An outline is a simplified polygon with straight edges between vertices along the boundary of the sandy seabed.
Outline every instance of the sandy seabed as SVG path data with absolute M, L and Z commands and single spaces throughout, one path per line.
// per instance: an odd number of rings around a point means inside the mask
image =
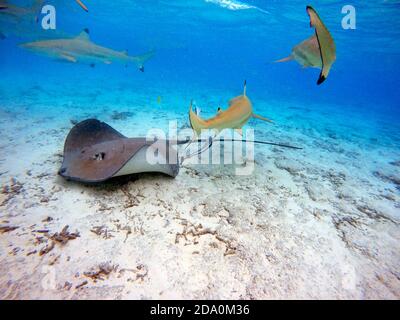
M 11 96 L 0 107 L 0 299 L 279 299 L 287 298 L 314 299 L 400 299 L 400 165 L 399 138 L 396 133 L 382 132 L 387 140 L 367 138 L 368 124 L 350 126 L 349 121 L 336 121 L 346 115 L 333 115 L 314 114 L 305 107 L 270 101 L 264 110 L 271 110 L 277 124 L 273 126 L 253 120 L 249 125 L 261 133 L 255 137 L 261 140 L 279 141 L 302 146 L 304 150 L 290 150 L 256 145 L 255 172 L 248 176 L 236 176 L 234 166 L 214 166 L 184 165 L 175 179 L 156 174 L 143 174 L 96 186 L 89 186 L 66 181 L 56 174 L 61 164 L 64 139 L 75 122 L 95 116 L 128 136 L 142 135 L 157 122 L 166 127 L 169 119 L 178 119 L 178 125 L 187 125 L 187 109 L 183 97 L 176 98 L 182 106 L 182 110 L 168 111 L 169 101 L 163 101 L 164 107 L 148 99 L 157 95 L 152 93 L 135 97 L 135 108 L 123 100 L 107 106 L 107 95 L 102 96 L 104 103 L 91 108 L 99 93 L 89 94 L 83 101 L 60 101 L 56 104 L 40 91 L 40 87 L 33 87 L 28 94 Z M 21 96 L 34 102 L 26 106 Z M 264 103 L 254 100 L 255 109 Z

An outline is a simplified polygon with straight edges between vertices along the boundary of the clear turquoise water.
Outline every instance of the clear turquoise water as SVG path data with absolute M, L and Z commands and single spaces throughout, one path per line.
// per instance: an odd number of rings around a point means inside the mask
M 194 98 L 201 107 L 204 117 L 214 115 L 217 105 L 226 106 L 227 100 L 241 92 L 244 79 L 248 81 L 248 93 L 253 101 L 255 112 L 273 118 L 281 126 L 312 127 L 322 135 L 331 134 L 349 138 L 356 136 L 363 143 L 376 144 L 397 150 L 400 144 L 399 119 L 400 24 L 399 19 L 400 1 L 353 1 L 357 14 L 357 30 L 345 30 L 341 27 L 342 9 L 346 1 L 259 1 L 250 0 L 243 2 L 193 0 L 153 1 L 121 1 L 85 0 L 89 13 L 84 12 L 73 0 L 67 1 L 46 1 L 57 8 L 57 31 L 73 36 L 85 28 L 89 28 L 92 41 L 117 50 L 128 50 L 132 56 L 155 48 L 156 56 L 146 64 L 146 71 L 142 74 L 133 66 L 126 68 L 122 65 L 98 65 L 94 68 L 81 64 L 62 63 L 34 55 L 18 47 L 19 43 L 40 38 L 29 33 L 13 34 L 0 42 L 0 94 L 0 108 L 30 111 L 32 115 L 43 113 L 43 107 L 56 115 L 60 106 L 71 106 L 69 115 L 63 110 L 63 116 L 74 118 L 78 108 L 103 120 L 107 120 L 105 113 L 148 108 L 164 117 L 150 116 L 148 126 L 164 126 L 170 111 L 179 114 L 181 122 L 186 122 L 189 100 Z M 337 60 L 327 81 L 320 86 L 316 85 L 319 69 L 302 69 L 297 63 L 273 64 L 274 60 L 287 56 L 293 46 L 312 34 L 305 8 L 308 3 L 313 5 L 332 33 L 337 45 Z M 272 128 L 251 120 L 250 126 L 255 126 L 259 133 Z M 246 9 L 237 9 L 237 4 L 253 7 Z M 159 95 L 162 99 L 161 106 L 156 103 Z M 22 4 L 30 1 L 14 1 Z
M 315 0 L 309 3 L 297 0 L 242 0 L 254 8 L 234 10 L 235 3 L 200 0 L 83 0 L 90 10 L 87 14 L 72 0 L 48 0 L 57 7 L 57 34 L 75 36 L 87 27 L 95 43 L 135 55 L 154 49 L 157 54 L 146 64 L 144 74 L 133 66 L 97 64 L 94 69 L 85 64 L 59 62 L 24 51 L 17 44 L 50 36 L 33 26 L 22 33 L 5 25 L 0 12 L 0 31 L 8 31 L 8 37 L 0 42 L 0 225 L 20 226 L 17 230 L 1 234 L 0 261 L 0 299 L 45 298 L 228 299 L 314 298 L 355 299 L 398 299 L 400 295 L 399 279 L 400 261 L 400 127 L 399 86 L 400 38 L 399 1 L 351 1 L 357 11 L 357 30 L 343 30 L 341 9 L 348 1 Z M 205 118 L 215 115 L 218 106 L 226 107 L 228 99 L 241 94 L 244 79 L 255 112 L 275 120 L 275 125 L 252 119 L 245 128 L 255 128 L 255 138 L 301 146 L 302 151 L 255 145 L 255 162 L 244 157 L 244 162 L 255 165 L 252 174 L 242 176 L 235 174 L 235 165 L 196 165 L 185 163 L 175 179 L 156 174 L 144 174 L 127 181 L 88 186 L 68 181 L 59 176 L 65 139 L 75 122 L 94 117 L 106 122 L 128 137 L 145 136 L 150 127 L 167 128 L 170 120 L 178 120 L 178 128 L 189 127 L 188 112 L 190 100 L 195 100 Z M 313 5 L 331 31 L 337 46 L 337 60 L 326 82 L 317 87 L 318 69 L 302 69 L 296 62 L 277 64 L 271 62 L 289 55 L 292 47 L 312 34 L 305 8 L 309 4 Z M 51 235 L 66 226 L 82 235 L 65 246 L 57 245 L 48 255 L 40 256 L 39 252 L 51 243 L 39 243 L 37 230 L 48 229 Z M 86 277 L 85 273 L 108 261 L 120 269 L 96 284 Z M 44 288 L 48 267 L 54 264 L 57 274 L 57 291 Z M 106 239 L 92 233 L 95 226 L 105 226 L 112 236 Z M 211 231 L 200 239 L 192 231 Z M 85 279 L 87 286 L 75 290 Z M 234 254 L 227 253 L 231 246 L 235 247 Z M 67 282 L 73 284 L 71 290 L 66 289 Z M 29 1 L 9 0 L 17 4 Z

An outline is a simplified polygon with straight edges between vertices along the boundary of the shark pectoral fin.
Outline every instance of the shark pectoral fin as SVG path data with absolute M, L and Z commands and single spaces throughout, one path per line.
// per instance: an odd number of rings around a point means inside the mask
M 292 61 L 294 59 L 292 55 L 291 55 L 287 57 L 279 60 L 274 61 L 274 63 L 278 63 Z
M 254 119 L 255 118 L 268 122 L 273 123 L 274 123 L 274 121 L 267 118 L 263 117 L 259 115 L 254 114 L 252 115 Z
M 68 61 L 69 62 L 76 63 L 77 61 L 78 60 L 74 57 L 70 55 L 66 54 L 61 54 L 61 58 Z
M 318 85 L 324 82 L 328 75 L 332 65 L 336 59 L 336 47 L 333 39 L 329 31 L 324 24 L 315 10 L 311 6 L 307 6 L 307 12 L 310 18 L 310 25 L 315 28 L 315 32 L 319 45 L 320 52 L 322 61 L 322 69 L 317 83 Z

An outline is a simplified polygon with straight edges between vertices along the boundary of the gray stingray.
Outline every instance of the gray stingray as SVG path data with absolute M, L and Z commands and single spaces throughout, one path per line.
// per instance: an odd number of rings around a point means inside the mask
M 75 125 L 66 138 L 64 149 L 64 158 L 59 174 L 67 179 L 72 180 L 91 183 L 102 182 L 114 177 L 144 172 L 159 172 L 174 177 L 178 174 L 179 169 L 178 161 L 173 161 L 177 156 L 177 150 L 173 144 L 168 143 L 159 143 L 152 141 L 147 141 L 146 138 L 128 138 L 123 135 L 105 123 L 94 119 L 89 119 Z M 159 152 L 157 159 L 163 159 L 162 163 L 152 164 L 147 161 L 146 154 L 148 152 Z

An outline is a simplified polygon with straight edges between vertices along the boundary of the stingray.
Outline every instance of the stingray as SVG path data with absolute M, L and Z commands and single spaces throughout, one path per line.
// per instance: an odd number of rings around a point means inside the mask
M 317 84 L 319 85 L 325 81 L 336 58 L 336 49 L 334 41 L 329 31 L 324 24 L 315 10 L 311 6 L 307 6 L 307 12 L 310 18 L 310 25 L 315 28 L 315 34 L 293 48 L 291 55 L 283 59 L 276 61 L 277 62 L 283 62 L 295 60 L 305 68 L 310 67 L 320 68 L 321 72 Z
M 156 172 L 165 174 L 175 178 L 179 171 L 179 165 L 170 160 L 174 155 L 177 160 L 177 149 L 171 144 L 167 143 L 154 145 L 154 141 L 147 141 L 146 138 L 127 138 L 107 124 L 98 120 L 93 119 L 89 119 L 75 125 L 71 130 L 66 139 L 64 149 L 64 159 L 59 174 L 68 179 L 83 182 L 91 183 L 102 182 L 114 177 L 144 172 Z M 165 159 L 165 164 L 150 164 L 146 158 L 146 154 L 149 148 L 157 149 L 161 157 Z M 160 148 L 160 145 L 165 145 L 165 148 Z
M 175 178 L 179 172 L 180 165 L 178 155 L 177 146 L 192 142 L 191 139 L 170 141 L 166 140 L 160 140 L 150 141 L 143 137 L 127 138 L 107 124 L 95 119 L 88 119 L 77 124 L 72 128 L 67 137 L 65 142 L 64 149 L 63 162 L 59 174 L 68 180 L 77 181 L 87 183 L 99 183 L 115 177 L 147 172 L 161 173 Z M 283 144 L 260 141 L 249 141 L 254 143 L 271 145 L 294 149 L 301 149 L 301 148 Z M 153 164 L 148 161 L 146 156 L 148 152 L 156 154 L 159 163 Z M 221 142 L 233 141 L 250 142 L 245 140 L 240 140 L 230 139 L 226 140 L 220 139 Z M 197 142 L 204 142 L 205 140 L 198 139 Z

